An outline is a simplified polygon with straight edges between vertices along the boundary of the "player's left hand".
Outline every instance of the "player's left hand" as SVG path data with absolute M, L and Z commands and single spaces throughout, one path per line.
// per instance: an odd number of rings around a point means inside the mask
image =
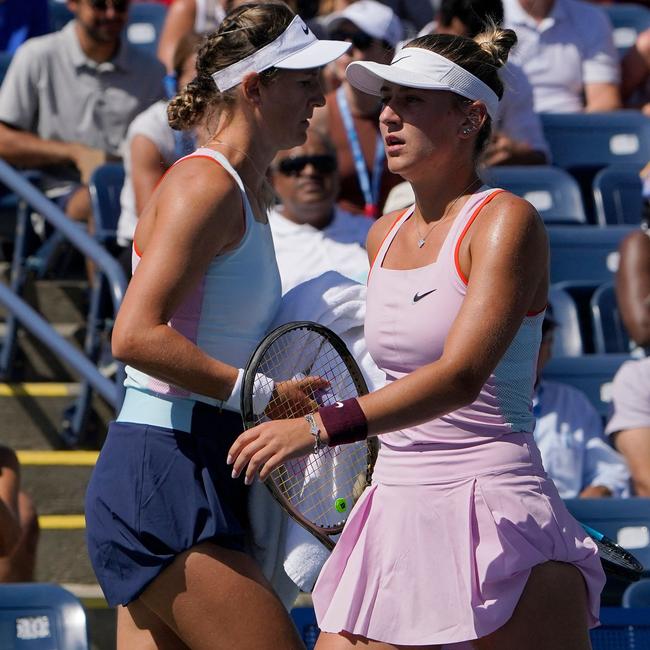
M 301 418 L 277 420 L 263 423 L 242 433 L 235 441 L 231 447 L 228 454 L 227 463 L 233 465 L 232 477 L 236 478 L 245 470 L 245 485 L 251 485 L 256 473 L 259 472 L 260 480 L 266 480 L 271 471 L 288 459 L 300 457 L 310 453 L 314 444 L 314 438 L 311 434 L 309 425 L 305 419 Z

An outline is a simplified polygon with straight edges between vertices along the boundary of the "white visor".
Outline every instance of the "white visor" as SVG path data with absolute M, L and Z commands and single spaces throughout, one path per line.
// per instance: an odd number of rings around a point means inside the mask
M 372 62 L 354 62 L 348 65 L 346 72 L 347 79 L 355 88 L 372 95 L 381 95 L 381 88 L 385 81 L 398 85 L 420 89 L 447 90 L 471 100 L 481 100 L 485 105 L 488 113 L 493 121 L 497 115 L 499 99 L 494 91 L 474 75 L 448 59 L 432 51 L 416 47 L 405 47 L 396 54 L 389 66 Z
M 212 77 L 218 89 L 223 92 L 237 85 L 251 72 L 259 73 L 272 67 L 295 70 L 316 68 L 323 66 L 338 58 L 350 48 L 351 44 L 341 41 L 318 40 L 299 16 L 295 16 L 284 32 L 273 41 L 241 60 L 223 69 L 213 73 Z

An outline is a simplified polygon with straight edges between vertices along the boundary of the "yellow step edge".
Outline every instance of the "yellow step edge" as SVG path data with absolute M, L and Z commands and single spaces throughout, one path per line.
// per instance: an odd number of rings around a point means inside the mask
M 40 515 L 38 519 L 41 530 L 68 530 L 85 529 L 85 515 Z
M 70 397 L 79 395 L 79 384 L 73 383 L 37 382 L 32 383 L 27 382 L 25 383 L 0 383 L 0 397 Z
M 70 466 L 94 466 L 99 455 L 99 451 L 72 450 L 68 451 L 64 450 L 60 451 L 52 450 L 18 450 L 16 453 L 20 463 L 26 466 L 48 465 L 51 466 L 61 465 Z

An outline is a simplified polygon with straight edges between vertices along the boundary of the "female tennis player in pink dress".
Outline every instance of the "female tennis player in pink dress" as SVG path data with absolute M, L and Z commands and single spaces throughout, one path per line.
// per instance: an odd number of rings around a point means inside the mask
M 390 169 L 412 183 L 417 203 L 402 214 L 385 215 L 373 226 L 367 243 L 372 266 L 368 285 L 366 339 L 374 360 L 387 373 L 387 385 L 373 394 L 320 409 L 315 419 L 327 444 L 380 435 L 381 447 L 372 482 L 350 515 L 345 528 L 314 589 L 313 598 L 321 633 L 317 650 L 433 648 L 469 645 L 480 650 L 588 650 L 588 628 L 596 624 L 604 576 L 595 545 L 567 511 L 544 471 L 533 439 L 532 392 L 548 288 L 548 246 L 544 226 L 529 203 L 506 192 L 484 186 L 477 176 L 476 161 L 489 136 L 503 89 L 498 73 L 516 39 L 513 31 L 496 29 L 473 40 L 440 34 L 413 39 L 389 64 L 352 63 L 346 72 L 353 86 L 382 98 L 381 127 Z M 309 452 L 315 440 L 305 419 L 268 422 L 241 435 L 229 451 L 235 474 L 245 471 L 249 482 L 258 470 L 262 479 L 283 459 Z

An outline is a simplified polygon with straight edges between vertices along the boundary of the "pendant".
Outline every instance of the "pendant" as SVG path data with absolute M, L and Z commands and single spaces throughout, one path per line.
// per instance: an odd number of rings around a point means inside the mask
M 422 248 L 425 243 L 425 239 L 418 239 L 417 244 L 419 248 Z

